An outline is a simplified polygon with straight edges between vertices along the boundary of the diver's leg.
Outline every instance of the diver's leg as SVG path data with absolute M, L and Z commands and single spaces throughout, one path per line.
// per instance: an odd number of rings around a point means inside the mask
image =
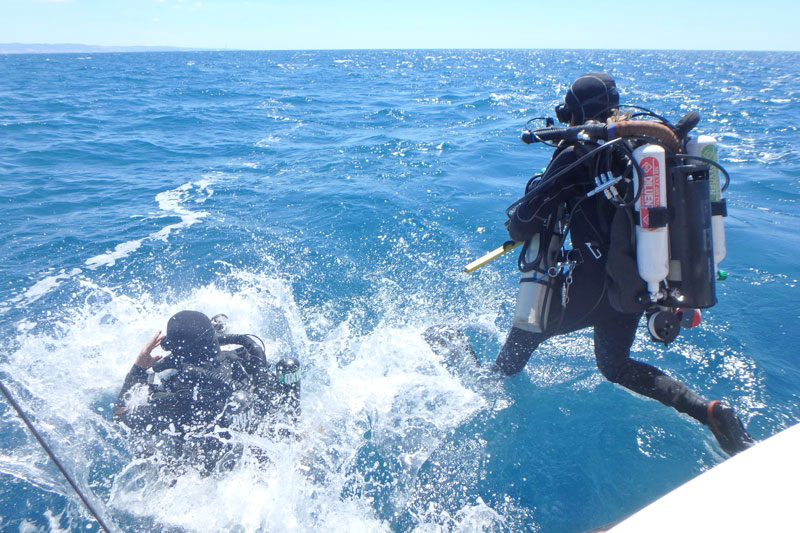
M 563 286 L 555 286 L 549 302 L 547 333 L 536 333 L 513 326 L 491 369 L 509 375 L 516 374 L 522 370 L 536 348 L 543 342 L 551 337 L 576 331 L 592 325 L 592 318 L 597 312 L 597 306 L 603 302 L 604 286 L 602 281 L 604 274 L 600 266 L 581 264 L 576 270 L 568 304 L 562 306 Z
M 521 371 L 539 344 L 548 338 L 546 334 L 530 332 L 516 327 L 512 327 L 501 350 L 492 366 L 492 370 L 498 370 L 507 375 L 512 375 Z
M 480 364 L 467 336 L 462 331 L 450 326 L 440 325 L 436 325 L 428 328 L 423 332 L 422 337 L 426 341 L 433 351 L 444 359 L 446 364 L 457 364 L 461 362 L 469 362 L 470 365 L 480 365 Z
M 697 394 L 682 383 L 667 375 L 657 368 L 646 363 L 630 359 L 630 348 L 633 342 L 641 314 L 624 314 L 616 313 L 612 320 L 607 318 L 594 326 L 595 355 L 598 368 L 609 381 L 619 384 L 633 391 L 657 400 L 706 424 L 708 419 L 707 412 L 708 400 Z
M 630 359 L 629 352 L 634 338 L 640 315 L 629 315 L 617 314 L 613 321 L 605 320 L 594 327 L 596 360 L 598 368 L 609 381 L 620 384 L 628 389 L 656 400 L 694 418 L 709 427 L 724 451 L 731 456 L 752 446 L 755 442 L 748 433 L 732 408 L 718 401 L 709 401 L 696 393 L 684 384 L 667 375 L 652 365 Z

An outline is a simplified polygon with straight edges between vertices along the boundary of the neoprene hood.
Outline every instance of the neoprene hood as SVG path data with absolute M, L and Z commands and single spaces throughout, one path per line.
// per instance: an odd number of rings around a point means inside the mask
M 220 347 L 211 320 L 204 314 L 197 311 L 184 310 L 179 312 L 171 317 L 168 322 L 166 335 L 160 344 L 164 349 L 186 362 L 200 363 L 216 357 L 220 352 Z
M 565 103 L 561 111 L 557 107 L 557 114 L 560 121 L 567 122 L 569 114 L 574 114 L 578 124 L 582 124 L 588 120 L 596 120 L 603 121 L 611 115 L 613 108 L 619 106 L 619 96 L 614 79 L 609 75 L 603 72 L 591 72 L 583 75 L 576 79 L 565 95 Z M 567 120 L 563 120 L 565 116 Z

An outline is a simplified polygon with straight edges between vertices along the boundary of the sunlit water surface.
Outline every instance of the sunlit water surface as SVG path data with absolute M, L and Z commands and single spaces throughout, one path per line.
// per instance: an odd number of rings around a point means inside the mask
M 0 322 L 4 336 L 0 353 L 0 375 L 101 514 L 125 531 L 582 531 L 620 518 L 725 459 L 709 432 L 691 419 L 604 381 L 594 366 L 591 335 L 582 331 L 544 344 L 519 376 L 505 380 L 487 379 L 468 365 L 454 365 L 433 353 L 419 334 L 433 324 L 450 324 L 467 331 L 482 362 L 492 361 L 510 325 L 518 277 L 511 254 L 470 276 L 460 272 L 465 263 L 506 240 L 503 209 L 519 196 L 527 179 L 548 162 L 549 149 L 521 144 L 518 136 L 527 118 L 551 113 L 573 78 L 587 71 L 605 69 L 617 78 L 624 101 L 652 108 L 675 121 L 691 109 L 704 117 L 696 131 L 717 135 L 732 181 L 728 194 L 728 280 L 718 285 L 719 304 L 705 314 L 704 322 L 667 349 L 653 344 L 642 328 L 633 355 L 655 364 L 709 397 L 734 404 L 756 438 L 765 438 L 800 420 L 798 343 L 800 159 L 797 140 L 800 117 L 800 55 L 727 52 L 450 51 L 331 52 L 190 53 L 0 56 Z M 298 444 L 234 435 L 269 456 L 267 464 L 245 455 L 232 471 L 203 478 L 191 471 L 167 481 L 132 459 L 128 441 L 111 420 L 111 406 L 140 346 L 175 312 L 186 308 L 229 315 L 231 330 L 260 335 L 272 363 L 289 354 L 301 359 L 305 372 Z M 0 529 L 14 531 L 98 530 L 78 499 L 5 402 L 0 405 Z

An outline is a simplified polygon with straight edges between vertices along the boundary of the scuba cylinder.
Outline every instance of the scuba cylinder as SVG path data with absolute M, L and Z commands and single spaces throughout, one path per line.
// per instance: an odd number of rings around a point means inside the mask
M 635 193 L 638 197 L 635 204 L 635 210 L 639 216 L 639 223 L 635 228 L 637 265 L 640 277 L 647 283 L 647 288 L 651 301 L 656 302 L 662 297 L 659 285 L 667 277 L 669 270 L 669 235 L 667 225 L 667 208 L 666 165 L 665 149 L 652 143 L 635 148 L 633 155 L 643 173 L 640 180 L 633 180 Z M 641 192 L 639 190 L 641 180 Z
M 709 170 L 709 182 L 712 216 L 711 220 L 714 252 L 714 263 L 717 268 L 726 255 L 726 243 L 723 217 L 727 216 L 725 200 L 722 196 L 722 191 L 720 179 L 720 170 L 712 165 Z M 705 158 L 719 164 L 719 160 L 716 139 L 708 135 L 701 135 L 695 139 L 691 139 L 687 144 L 687 153 L 692 156 Z
M 295 358 L 291 357 L 284 357 L 276 364 L 276 372 L 278 380 L 281 384 L 289 386 L 295 385 L 299 388 L 301 377 L 299 361 Z
M 282 391 L 281 400 L 288 408 L 291 415 L 295 418 L 299 415 L 300 405 L 299 407 L 301 387 L 301 369 L 299 360 L 293 357 L 284 357 L 276 364 L 276 375 Z
M 711 221 L 711 206 L 709 196 L 709 166 L 704 164 L 674 165 L 670 170 L 668 195 L 673 217 L 669 227 L 670 259 L 668 281 L 671 288 L 671 295 L 679 306 L 699 309 L 711 307 L 716 304 L 715 285 L 715 275 Z
M 523 272 L 520 281 L 520 287 L 517 299 L 513 323 L 513 327 L 540 334 L 546 330 L 548 322 L 548 313 L 555 283 L 555 278 L 550 275 L 551 270 L 555 265 L 561 246 L 561 234 L 553 228 L 536 234 L 525 243 L 520 259 L 520 268 Z M 550 227 L 555 226 L 561 217 L 561 209 L 551 222 Z

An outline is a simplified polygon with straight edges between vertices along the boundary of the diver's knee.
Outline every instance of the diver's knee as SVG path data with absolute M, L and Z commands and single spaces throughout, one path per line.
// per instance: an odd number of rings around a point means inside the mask
M 615 363 L 599 357 L 596 357 L 596 363 L 597 367 L 605 379 L 613 383 L 617 383 L 619 382 L 622 371 L 621 365 Z

